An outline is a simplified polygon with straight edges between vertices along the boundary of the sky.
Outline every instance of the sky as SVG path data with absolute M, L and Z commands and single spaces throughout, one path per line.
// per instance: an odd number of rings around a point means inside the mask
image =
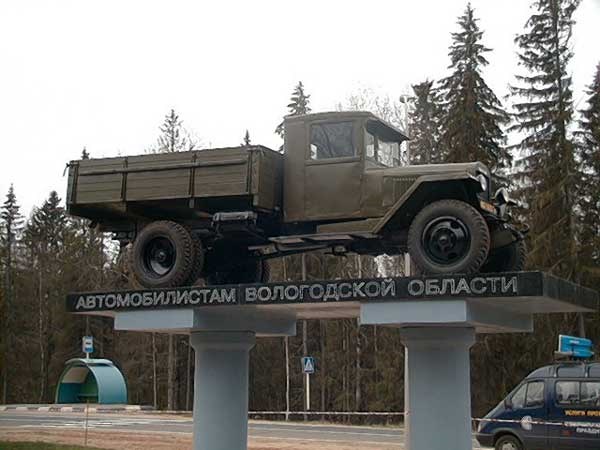
M 28 216 L 33 206 L 40 205 L 53 189 L 63 198 L 67 187 L 63 171 L 68 160 L 78 159 L 84 146 L 93 157 L 139 154 L 155 142 L 164 116 L 174 107 L 188 130 L 201 139 L 204 147 L 239 145 L 247 128 L 254 143 L 277 148 L 281 139 L 272 132 L 284 114 L 293 86 L 301 79 L 311 97 L 313 111 L 332 110 L 356 91 L 366 88 L 394 97 L 407 92 L 411 84 L 447 75 L 449 34 L 457 29 L 456 20 L 466 6 L 465 0 L 372 1 L 336 0 L 271 1 L 261 0 L 181 1 L 0 0 L 0 195 L 2 200 L 12 182 L 23 213 Z M 517 69 L 514 40 L 532 12 L 529 0 L 471 0 L 487 46 L 492 48 L 484 78 L 500 97 L 505 95 Z M 584 106 L 584 88 L 591 83 L 595 66 L 600 62 L 600 0 L 584 0 L 576 14 L 573 44 L 575 54 L 570 67 L 574 82 L 574 98 L 579 107 Z

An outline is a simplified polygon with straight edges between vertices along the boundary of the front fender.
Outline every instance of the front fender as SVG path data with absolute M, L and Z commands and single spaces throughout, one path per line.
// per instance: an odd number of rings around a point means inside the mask
M 477 204 L 477 193 L 481 191 L 480 183 L 475 176 L 467 172 L 449 174 L 424 175 L 416 179 L 410 187 L 390 208 L 376 224 L 372 232 L 379 235 L 389 230 L 395 230 L 407 228 L 416 214 L 427 204 L 437 200 L 448 199 L 456 199 L 465 201 L 472 204 Z

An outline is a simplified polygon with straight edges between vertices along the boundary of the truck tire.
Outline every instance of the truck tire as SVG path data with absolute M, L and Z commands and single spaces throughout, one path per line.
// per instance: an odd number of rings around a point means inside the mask
M 236 264 L 235 266 L 224 270 L 216 270 L 208 275 L 206 280 L 209 285 L 235 284 L 254 283 L 264 283 L 269 281 L 270 277 L 270 266 L 267 261 L 255 259 L 245 259 Z
M 134 241 L 129 261 L 130 271 L 134 276 L 137 283 L 146 288 L 162 288 L 182 286 L 186 283 L 192 271 L 194 259 L 194 243 L 188 230 L 181 225 L 171 221 L 156 221 L 143 228 Z
M 486 261 L 480 271 L 486 273 L 497 272 L 514 272 L 524 270 L 527 253 L 526 245 L 524 240 L 518 240 L 506 246 L 491 250 Z
M 520 441 L 515 436 L 511 435 L 504 435 L 499 438 L 496 442 L 494 448 L 496 450 L 523 450 L 523 447 Z
M 490 234 L 488 226 L 481 214 L 468 203 L 457 200 L 439 200 L 428 205 L 419 212 L 413 220 L 410 226 L 408 236 L 408 247 L 411 261 L 415 263 L 423 274 L 434 274 L 471 273 L 478 272 L 488 255 L 490 243 Z
M 189 277 L 185 285 L 192 286 L 196 283 L 201 276 L 204 268 L 205 257 L 205 253 L 203 245 L 201 240 L 197 235 L 192 234 L 192 239 L 194 250 L 194 256 L 192 266 Z

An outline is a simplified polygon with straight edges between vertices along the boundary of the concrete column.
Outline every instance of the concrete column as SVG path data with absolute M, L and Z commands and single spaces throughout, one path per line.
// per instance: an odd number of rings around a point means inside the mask
M 405 375 L 405 411 L 406 441 L 405 445 L 407 450 L 472 450 L 470 390 L 470 365 L 469 350 L 475 340 L 474 328 L 430 327 L 421 328 L 405 328 L 401 330 L 401 339 L 406 348 Z
M 249 350 L 255 345 L 255 334 L 251 332 L 193 332 L 191 338 L 195 353 L 194 404 L 193 412 L 194 428 L 194 450 L 247 450 L 248 412 L 248 376 Z

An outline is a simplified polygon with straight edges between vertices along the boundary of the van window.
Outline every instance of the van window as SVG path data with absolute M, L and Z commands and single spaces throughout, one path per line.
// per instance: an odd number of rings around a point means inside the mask
M 512 407 L 514 409 L 519 409 L 523 407 L 525 403 L 525 397 L 527 386 L 525 383 L 524 385 L 519 388 L 513 395 L 511 399 Z
M 555 385 L 556 401 L 557 405 L 574 405 L 579 404 L 579 382 L 575 381 L 557 381 Z
M 353 137 L 353 122 L 339 122 L 335 123 L 313 124 L 310 129 L 310 159 L 319 160 L 332 158 L 349 157 L 356 156 L 356 150 Z
M 580 396 L 582 405 L 587 406 L 600 406 L 600 381 L 586 381 L 581 383 Z
M 528 407 L 536 407 L 544 405 L 544 381 L 536 381 L 534 382 L 529 382 L 527 386 L 527 392 L 525 406 Z

